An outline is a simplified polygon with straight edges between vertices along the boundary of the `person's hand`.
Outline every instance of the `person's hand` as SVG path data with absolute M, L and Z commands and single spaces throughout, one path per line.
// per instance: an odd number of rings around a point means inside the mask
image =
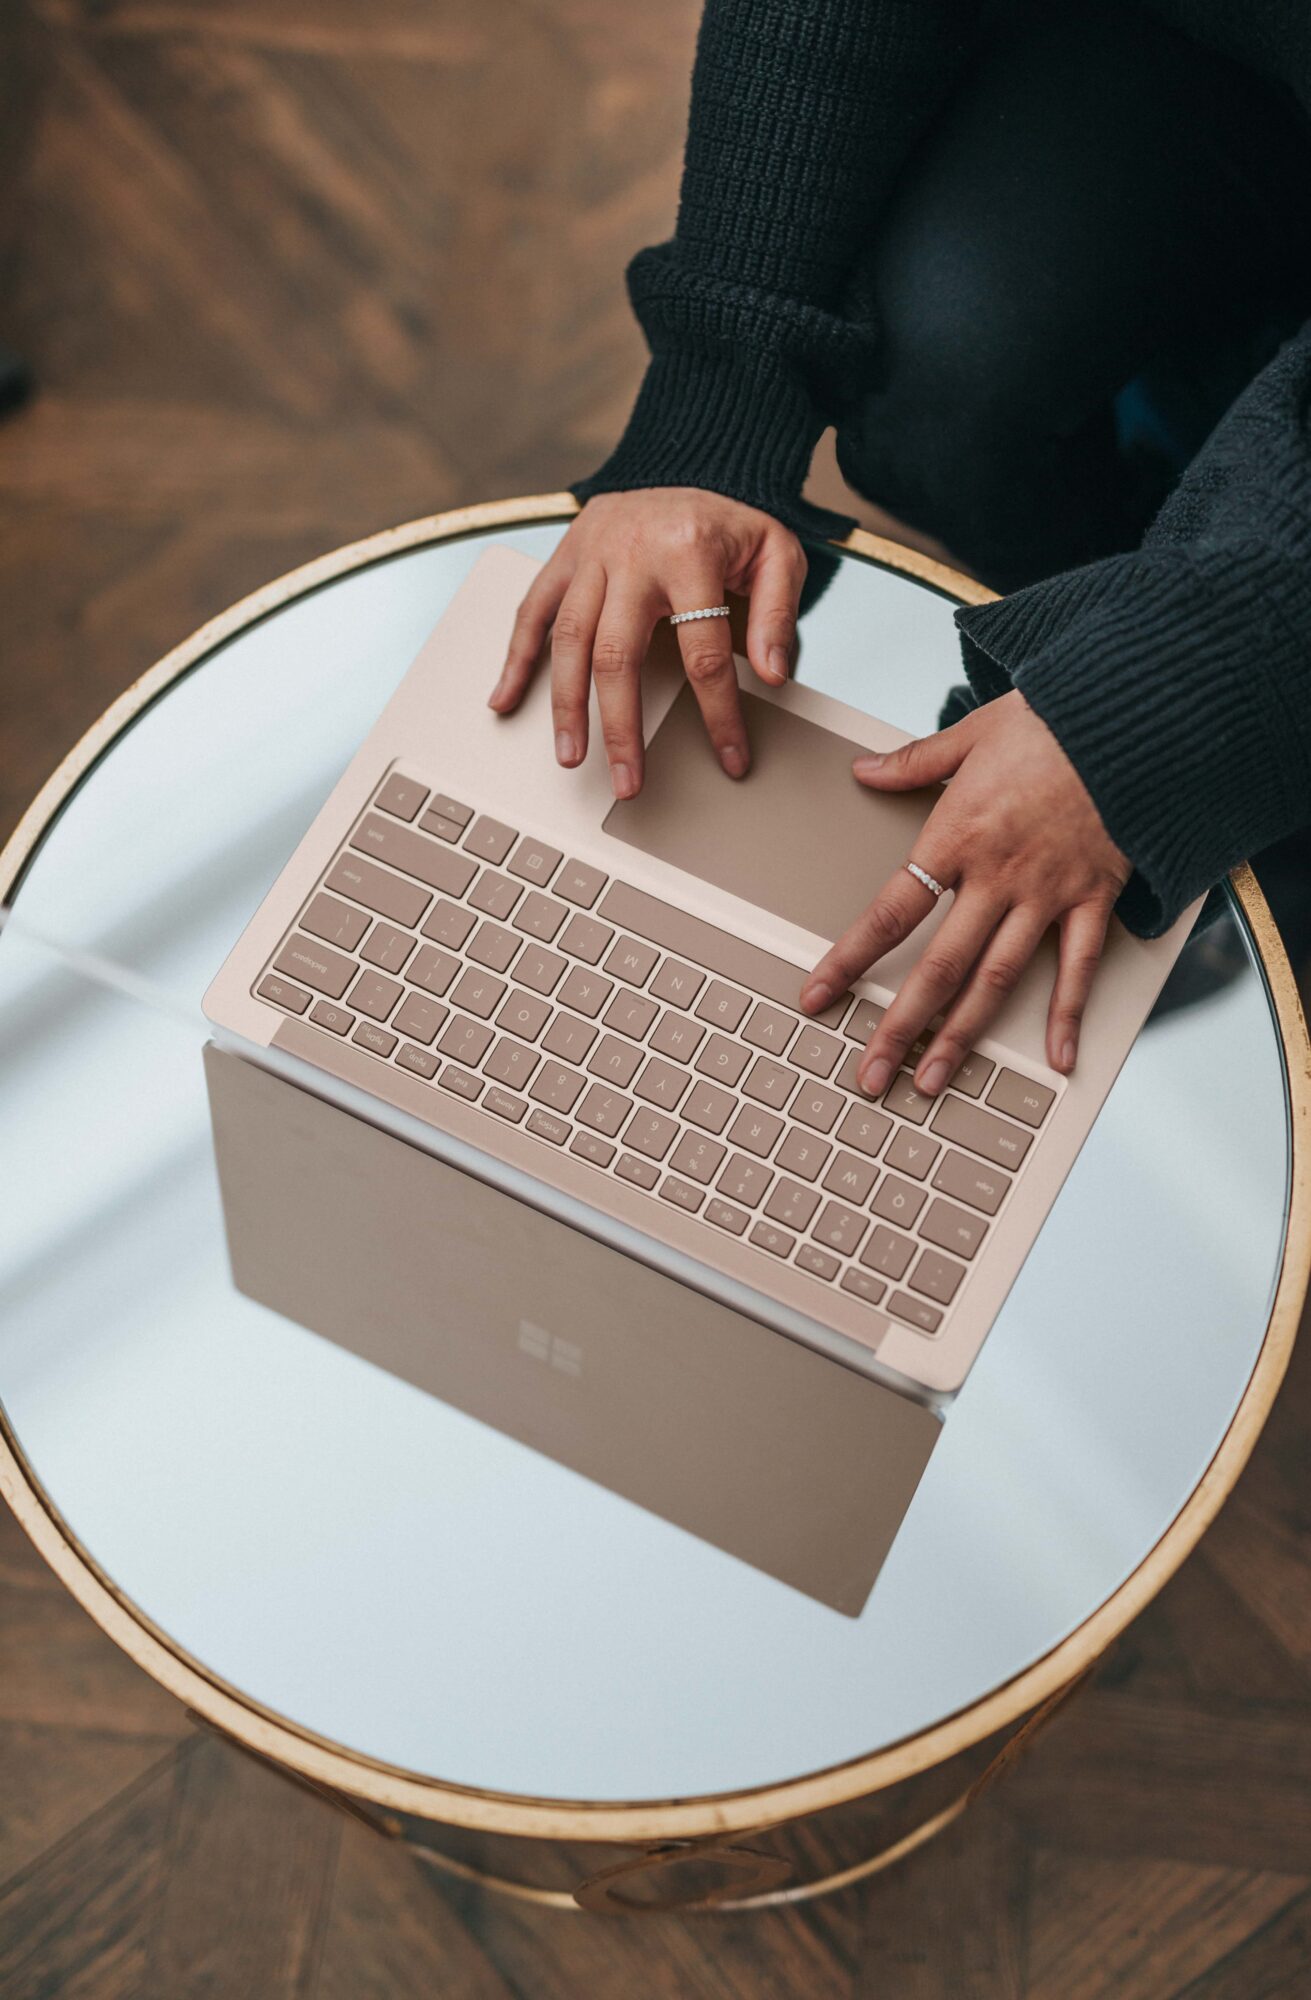
M 614 796 L 632 798 L 641 788 L 644 764 L 640 671 L 655 624 L 663 614 L 720 605 L 729 591 L 750 595 L 746 654 L 760 679 L 775 686 L 787 679 L 806 560 L 798 538 L 770 514 L 699 488 L 654 488 L 599 496 L 588 501 L 522 600 L 504 666 L 488 703 L 500 714 L 510 713 L 523 698 L 549 626 L 551 637 L 551 691 L 556 757 L 563 766 L 579 765 L 587 751 L 589 687 L 594 680 Z M 728 619 L 693 620 L 676 627 L 683 663 L 720 763 L 729 776 L 740 779 L 749 768 L 750 751 L 733 662 Z
M 1074 1066 L 1081 1020 L 1101 954 L 1112 906 L 1131 872 L 1131 863 L 1112 842 L 1082 781 L 1056 739 L 1018 691 L 1011 691 L 944 730 L 883 756 L 861 756 L 852 766 L 859 781 L 878 791 L 904 791 L 950 779 L 908 858 L 954 894 L 952 905 L 870 1040 L 857 1071 L 862 1088 L 874 1096 L 884 1091 L 920 1031 L 946 1010 L 915 1068 L 914 1083 L 928 1095 L 938 1094 L 1011 992 L 1050 924 L 1060 925 L 1059 966 L 1048 1011 L 1047 1054 L 1052 1067 L 1067 1074 Z M 800 994 L 803 1009 L 818 1012 L 914 930 L 935 907 L 936 898 L 903 867 L 816 967 Z

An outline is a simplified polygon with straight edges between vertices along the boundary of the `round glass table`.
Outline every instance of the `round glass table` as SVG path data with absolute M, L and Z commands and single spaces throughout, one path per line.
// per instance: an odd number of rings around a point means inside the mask
M 561 1906 L 640 1901 L 643 1885 L 627 1878 L 694 1860 L 695 1888 L 644 1886 L 660 1905 L 731 1900 L 739 1906 L 816 1892 L 791 1830 L 806 1815 L 856 1813 L 860 1828 L 843 1881 L 944 1825 L 993 1766 L 1011 1731 L 1042 1718 L 1161 1586 L 1208 1526 L 1250 1452 L 1281 1380 L 1306 1284 L 1311 1056 L 1287 963 L 1247 870 L 1227 885 L 1243 961 L 1221 989 L 1148 1023 L 951 1413 L 863 1614 L 844 1616 L 264 1307 L 234 1288 L 212 1153 L 199 996 L 479 551 L 495 540 L 544 558 L 574 509 L 566 495 L 465 510 L 372 538 L 303 568 L 222 616 L 153 668 L 84 739 L 32 806 L 0 863 L 10 918 L 0 939 L 0 1489 L 61 1579 L 112 1637 L 205 1723 L 434 1857 Z M 953 600 L 980 593 L 934 564 L 857 532 L 821 565 L 832 572 L 802 618 L 800 677 L 901 727 L 934 728 L 959 672 Z

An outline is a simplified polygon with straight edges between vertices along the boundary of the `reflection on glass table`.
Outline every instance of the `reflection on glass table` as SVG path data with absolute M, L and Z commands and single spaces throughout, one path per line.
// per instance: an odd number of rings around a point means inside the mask
M 25 1460 L 82 1550 L 172 1646 L 253 1704 L 366 1759 L 459 1786 L 540 1799 L 625 1802 L 742 1791 L 838 1766 L 932 1727 L 1024 1672 L 1088 1619 L 1140 1565 L 1195 1489 L 1234 1416 L 1260 1350 L 1283 1251 L 1290 1157 L 1283 1062 L 1266 984 L 1253 952 L 1222 992 L 1151 1024 L 1135 1047 L 955 1407 L 881 1570 L 858 1465 L 859 1412 L 831 1408 L 818 1376 L 798 1449 L 760 1451 L 738 1427 L 723 1380 L 709 1382 L 683 1479 L 668 1479 L 679 1426 L 664 1381 L 642 1392 L 651 1416 L 605 1464 L 565 1431 L 570 1354 L 527 1333 L 515 1356 L 557 1402 L 514 1410 L 460 1350 L 403 1352 L 407 1289 L 426 1283 L 417 1194 L 398 1192 L 388 1220 L 421 1261 L 380 1271 L 380 1219 L 369 1223 L 370 1265 L 353 1262 L 347 1161 L 317 1186 L 327 1141 L 278 1119 L 226 1126 L 218 1168 L 246 1144 L 245 1185 L 293 1180 L 308 1209 L 329 1216 L 312 1299 L 277 1264 L 257 1205 L 233 1234 L 234 1286 L 205 1083 L 202 992 L 480 548 L 492 540 L 541 556 L 561 524 L 518 525 L 365 564 L 242 629 L 134 718 L 56 820 L 19 888 L 16 925 L 0 943 L 0 1403 Z M 801 676 L 912 731 L 930 730 L 959 666 L 948 600 L 912 579 L 848 557 L 805 620 Z M 105 959 L 136 997 L 83 975 L 76 953 Z M 816 1470 L 814 1431 L 834 1424 L 842 1448 Z M 782 1442 L 790 1378 L 772 1389 Z M 378 1323 L 357 1338 L 371 1296 Z

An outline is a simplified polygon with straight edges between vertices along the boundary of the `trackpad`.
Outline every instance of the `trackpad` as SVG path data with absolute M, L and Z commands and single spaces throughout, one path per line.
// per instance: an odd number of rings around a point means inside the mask
M 910 852 L 941 791 L 935 786 L 909 794 L 878 795 L 861 786 L 851 773 L 852 760 L 867 748 L 745 691 L 741 698 L 754 760 L 746 780 L 734 781 L 725 776 L 706 735 L 692 689 L 682 688 L 648 746 L 644 787 L 635 799 L 614 803 L 603 823 L 608 834 L 831 942 L 843 932 Z

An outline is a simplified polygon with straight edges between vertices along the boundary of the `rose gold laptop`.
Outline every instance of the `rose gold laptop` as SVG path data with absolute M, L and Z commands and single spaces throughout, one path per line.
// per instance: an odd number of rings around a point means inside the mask
M 804 1019 L 796 1004 L 803 975 L 910 848 L 934 795 L 874 796 L 850 776 L 855 753 L 904 741 L 903 733 L 803 685 L 766 690 L 739 664 L 755 761 L 745 782 L 725 780 L 705 740 L 667 627 L 654 643 L 645 688 L 648 778 L 636 801 L 613 803 L 601 756 L 568 773 L 552 761 L 546 674 L 510 720 L 485 706 L 534 560 L 500 547 L 483 553 L 213 982 L 204 1005 L 221 1041 L 241 1053 L 293 1057 L 301 1084 L 432 1154 L 486 1191 L 507 1268 L 543 1216 L 556 1228 L 607 1246 L 643 1276 L 631 1295 L 650 1341 L 697 1296 L 838 1361 L 899 1398 L 940 1412 L 961 1385 L 1188 931 L 1191 911 L 1164 938 L 1144 943 L 1114 924 L 1070 1080 L 1049 1070 L 1042 1055 L 1052 957 L 1040 958 L 940 1100 L 924 1099 L 904 1070 L 878 1103 L 857 1091 L 853 1069 L 874 1023 L 942 912 L 822 1018 Z M 538 1325 L 528 1267 L 495 1310 Z

